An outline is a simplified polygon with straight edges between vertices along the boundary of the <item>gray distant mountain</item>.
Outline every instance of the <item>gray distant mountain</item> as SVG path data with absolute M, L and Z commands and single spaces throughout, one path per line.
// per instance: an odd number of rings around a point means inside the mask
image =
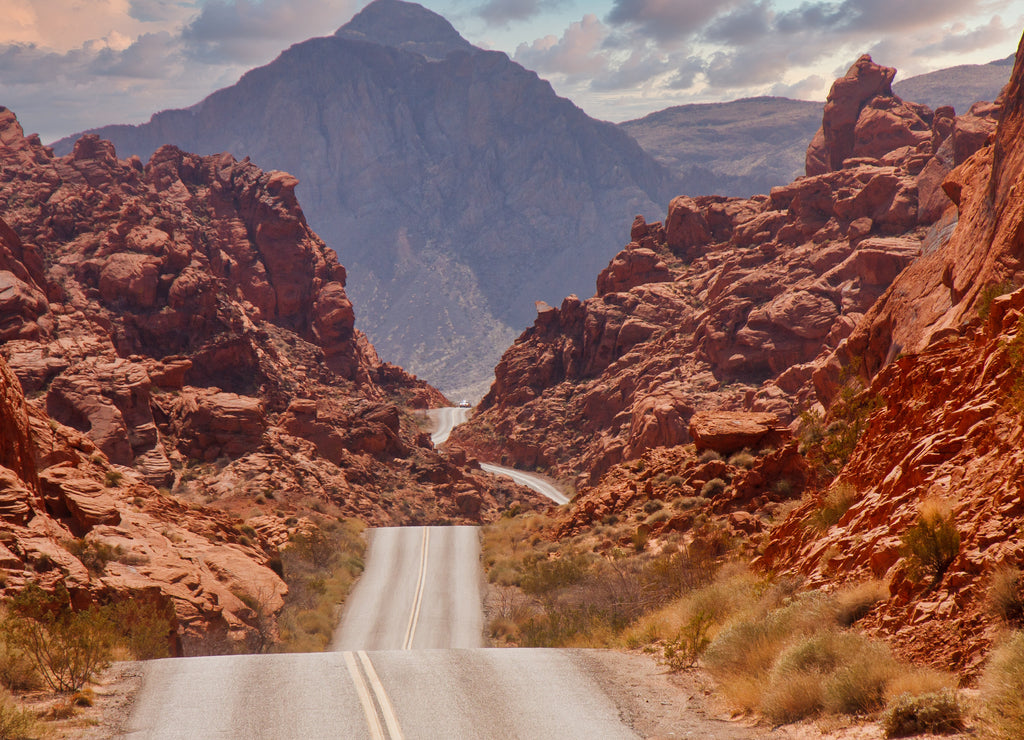
M 681 178 L 684 192 L 691 194 L 715 194 L 746 197 L 791 182 L 794 177 L 804 174 L 806 147 L 822 123 L 822 103 L 764 97 L 721 103 L 675 106 L 618 125 L 639 142 L 644 149 Z M 1014 62 L 1012 56 L 984 65 L 962 65 L 903 80 L 894 84 L 893 89 L 903 99 L 934 107 L 953 104 L 958 114 L 966 112 L 975 101 L 994 101 L 1008 80 Z
M 944 69 L 895 82 L 892 90 L 903 99 L 925 104 L 934 109 L 943 105 L 952 105 L 958 114 L 966 113 L 972 104 L 979 101 L 994 101 L 1009 79 L 1014 63 L 1014 54 L 1006 58 L 980 65 L 962 65 Z
M 627 240 L 633 215 L 661 218 L 679 183 L 623 130 L 588 117 L 570 101 L 557 97 L 549 84 L 500 53 L 474 48 L 444 19 L 418 5 L 397 0 L 375 0 L 331 37 L 307 40 L 188 109 L 163 111 L 140 126 L 108 126 L 93 131 L 114 142 L 120 156 L 147 156 L 167 142 L 197 153 L 229 152 L 250 157 L 262 167 L 290 171 L 302 181 L 297 191 L 310 224 L 338 253 L 349 272 L 349 289 L 360 325 L 383 355 L 455 396 L 484 393 L 499 355 L 535 316 L 534 301 L 560 302 L 566 294 L 593 295 L 595 276 Z M 58 152 L 69 152 L 77 135 L 54 144 Z
M 645 150 L 681 177 L 684 192 L 691 194 L 717 194 L 744 197 L 767 192 L 773 187 L 791 182 L 797 176 L 804 174 L 804 161 L 808 143 L 821 125 L 823 103 L 763 97 L 720 103 L 683 105 L 661 110 L 636 120 L 620 123 L 620 127 L 636 139 Z

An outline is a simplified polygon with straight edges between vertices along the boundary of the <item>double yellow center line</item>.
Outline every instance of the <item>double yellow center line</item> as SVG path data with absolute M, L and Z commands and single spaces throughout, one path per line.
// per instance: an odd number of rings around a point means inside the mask
M 405 740 L 390 700 L 369 657 L 365 651 L 343 653 L 345 662 L 352 679 L 369 727 L 371 737 L 375 740 Z M 402 647 L 403 651 L 411 649 L 418 623 L 425 588 L 430 532 L 429 527 L 423 527 L 420 564 L 412 606 Z
M 419 617 L 425 584 L 429 545 L 429 535 L 430 531 L 428 527 L 423 527 L 423 532 L 421 546 L 421 557 L 417 582 L 413 603 L 402 647 L 403 651 L 411 649 Z
M 371 737 L 375 740 L 405 740 L 391 703 L 377 674 L 367 654 L 363 650 L 356 653 L 344 652 L 344 659 L 368 723 Z M 356 660 L 357 656 L 366 676 L 365 681 Z M 381 716 L 385 725 L 381 725 Z M 386 725 L 387 732 L 383 731 Z

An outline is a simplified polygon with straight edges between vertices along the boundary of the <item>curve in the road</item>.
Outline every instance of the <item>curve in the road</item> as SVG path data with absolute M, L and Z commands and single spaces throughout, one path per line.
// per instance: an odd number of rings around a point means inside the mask
M 427 415 L 433 421 L 434 430 L 431 435 L 431 440 L 435 447 L 446 443 L 454 427 L 467 421 L 473 409 L 462 407 L 445 407 L 437 409 L 431 409 L 427 411 Z
M 569 498 L 553 484 L 551 480 L 542 476 L 490 463 L 481 463 L 481 468 L 489 473 L 510 478 L 517 483 L 525 486 L 561 505 L 569 502 Z M 446 407 L 428 410 L 427 414 L 433 423 L 434 429 L 431 436 L 431 440 L 435 447 L 447 442 L 454 427 L 468 420 L 472 409 L 457 407 Z
M 550 499 L 557 504 L 566 504 L 570 499 L 549 480 L 541 476 L 511 468 L 496 465 L 489 463 L 481 463 L 480 465 L 483 470 L 490 473 L 507 477 L 519 484 L 530 488 L 536 492 Z

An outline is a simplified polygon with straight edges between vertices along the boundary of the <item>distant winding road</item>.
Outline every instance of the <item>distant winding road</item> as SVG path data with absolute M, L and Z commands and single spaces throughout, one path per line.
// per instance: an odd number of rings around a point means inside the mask
M 481 467 L 485 472 L 510 478 L 516 483 L 530 488 L 560 505 L 569 502 L 569 498 L 548 479 L 542 476 L 490 463 L 481 463 Z M 434 425 L 434 430 L 431 435 L 432 443 L 437 447 L 447 442 L 454 427 L 468 420 L 472 409 L 456 407 L 445 407 L 438 409 L 432 409 L 427 412 Z

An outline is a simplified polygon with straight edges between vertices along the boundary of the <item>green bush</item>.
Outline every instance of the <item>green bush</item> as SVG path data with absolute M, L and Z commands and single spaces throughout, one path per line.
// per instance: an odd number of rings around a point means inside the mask
M 35 585 L 15 596 L 9 603 L 9 611 L 3 622 L 4 639 L 10 649 L 23 654 L 31 661 L 43 682 L 54 691 L 71 692 L 79 690 L 100 670 L 109 662 L 114 644 L 115 630 L 107 615 L 99 607 L 77 612 L 72 610 L 66 592 L 50 595 Z
M 709 634 L 715 620 L 713 614 L 708 611 L 700 610 L 693 614 L 679 632 L 674 640 L 668 640 L 663 649 L 664 662 L 673 670 L 678 670 L 694 666 L 710 644 Z
M 948 503 L 935 499 L 922 502 L 917 522 L 907 528 L 901 537 L 902 553 L 907 559 L 911 575 L 916 578 L 930 577 L 933 583 L 937 583 L 958 554 L 960 545 L 960 535 L 957 529 L 952 511 Z
M 0 737 L 4 740 L 32 740 L 41 736 L 38 722 L 35 716 L 30 710 L 19 707 L 10 694 L 5 691 L 0 691 Z
M 887 738 L 898 738 L 915 736 L 926 733 L 939 734 L 952 734 L 964 729 L 964 710 L 956 692 L 949 689 L 917 696 L 903 694 L 888 704 L 882 718 L 881 724 Z
M 985 736 L 994 740 L 1018 740 L 1024 736 L 1024 632 L 1015 631 L 1007 641 L 994 650 L 981 681 L 982 712 L 984 721 Z

